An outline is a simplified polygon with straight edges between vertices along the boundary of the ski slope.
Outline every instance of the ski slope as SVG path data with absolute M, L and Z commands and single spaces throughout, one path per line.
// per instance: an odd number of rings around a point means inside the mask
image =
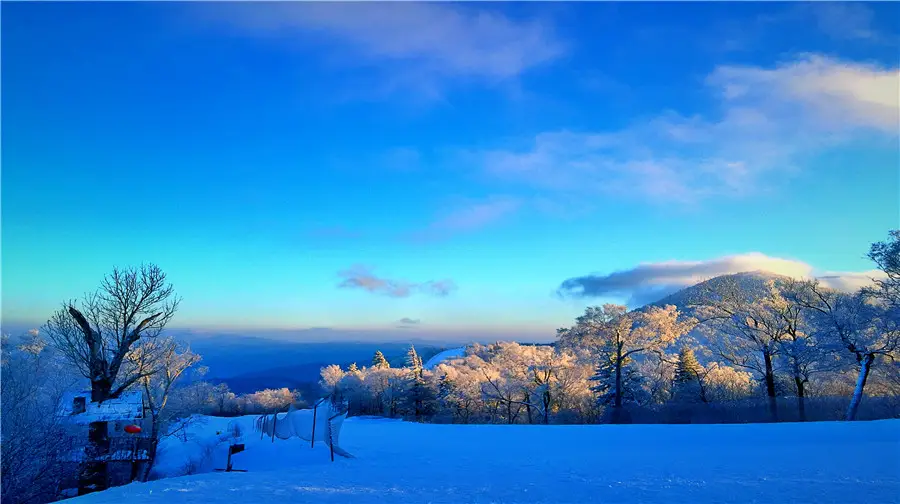
M 289 503 L 588 503 L 885 503 L 900 502 L 900 420 L 846 423 L 723 425 L 634 425 L 626 426 L 430 425 L 380 419 L 350 418 L 344 423 L 340 444 L 356 458 L 329 461 L 327 447 L 318 443 L 315 449 L 300 440 L 261 439 L 250 430 L 254 417 L 241 417 L 246 451 L 234 456 L 234 468 L 249 470 L 245 473 L 206 473 L 128 485 L 77 498 L 72 504 Z M 212 418 L 203 426 L 195 426 L 192 441 L 167 443 L 160 460 L 162 469 L 175 470 L 192 453 L 197 453 L 198 439 L 214 438 L 216 429 L 223 429 L 229 420 Z M 200 471 L 224 466 L 225 447 L 221 445 L 214 462 Z
M 464 357 L 465 353 L 466 347 L 460 347 L 442 351 L 431 358 L 423 365 L 423 368 L 427 370 L 432 370 L 434 367 L 443 362 L 451 359 Z

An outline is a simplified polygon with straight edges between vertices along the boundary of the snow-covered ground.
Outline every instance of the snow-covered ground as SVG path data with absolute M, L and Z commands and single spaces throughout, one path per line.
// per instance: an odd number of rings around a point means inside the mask
M 456 358 L 464 357 L 466 347 L 460 347 L 442 351 L 431 358 L 423 365 L 423 369 L 430 370 L 442 362 Z
M 845 423 L 726 425 L 635 425 L 627 426 L 427 425 L 380 419 L 350 418 L 344 423 L 340 444 L 357 458 L 329 460 L 327 447 L 320 443 L 313 449 L 301 440 L 262 439 L 251 430 L 254 417 L 240 417 L 246 451 L 234 456 L 234 467 L 250 472 L 208 473 L 137 483 L 78 498 L 72 504 L 127 503 L 277 503 L 292 502 L 327 503 L 575 503 L 880 503 L 900 502 L 900 420 Z M 194 441 L 168 443 L 160 459 L 162 470 L 181 468 L 192 453 L 198 456 L 202 442 L 225 430 L 228 419 L 210 418 L 206 424 L 194 428 Z M 224 466 L 225 444 L 216 449 L 213 462 L 200 470 Z

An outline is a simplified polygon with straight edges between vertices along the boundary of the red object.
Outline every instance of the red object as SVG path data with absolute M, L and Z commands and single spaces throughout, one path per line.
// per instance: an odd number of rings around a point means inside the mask
M 128 425 L 124 427 L 124 431 L 131 434 L 140 433 L 141 431 L 141 427 L 137 425 Z

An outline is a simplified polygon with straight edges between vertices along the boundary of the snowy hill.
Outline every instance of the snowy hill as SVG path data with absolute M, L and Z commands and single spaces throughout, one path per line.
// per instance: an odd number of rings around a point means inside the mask
M 460 347 L 456 348 L 445 350 L 430 358 L 423 366 L 424 369 L 430 370 L 442 362 L 456 358 L 464 357 L 466 347 Z
M 728 282 L 736 282 L 742 291 L 746 292 L 747 298 L 753 298 L 764 292 L 767 281 L 774 280 L 776 284 L 789 278 L 784 276 L 762 271 L 754 271 L 717 276 L 680 290 L 646 306 L 657 306 L 674 305 L 682 310 L 686 310 L 689 304 L 698 302 L 706 289 L 713 289 Z
M 217 503 L 442 503 L 571 503 L 602 502 L 631 503 L 747 503 L 754 502 L 879 503 L 900 502 L 900 420 L 844 423 L 804 423 L 728 425 L 607 425 L 551 426 L 507 425 L 437 425 L 408 423 L 394 420 L 353 418 L 344 423 L 340 444 L 357 458 L 329 460 L 325 446 L 313 448 L 299 440 L 260 439 L 250 428 L 254 417 L 240 417 L 247 450 L 234 456 L 234 468 L 249 470 L 245 473 L 206 473 L 129 485 L 78 498 L 72 504 Z M 205 426 L 198 426 L 188 443 L 166 445 L 162 466 L 176 469 L 188 451 L 201 452 L 199 441 L 225 429 L 229 419 L 211 418 Z M 201 470 L 224 466 L 225 444 L 214 449 L 214 462 Z

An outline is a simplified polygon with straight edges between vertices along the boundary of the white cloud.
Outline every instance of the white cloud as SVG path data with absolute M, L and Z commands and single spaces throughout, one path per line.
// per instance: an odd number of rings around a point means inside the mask
M 481 7 L 441 3 L 395 2 L 391 3 L 297 2 L 276 2 L 259 4 L 218 5 L 213 16 L 245 33 L 267 37 L 273 36 L 320 41 L 330 40 L 352 50 L 352 57 L 340 58 L 347 65 L 406 64 L 403 68 L 393 67 L 387 75 L 389 87 L 414 85 L 425 92 L 436 93 L 436 80 L 449 77 L 472 78 L 494 82 L 515 77 L 528 70 L 563 55 L 564 47 L 546 24 L 536 21 L 518 21 Z
M 692 202 L 713 195 L 743 195 L 765 187 L 766 177 L 787 175 L 799 169 L 806 157 L 859 138 L 886 138 L 895 143 L 898 138 L 900 73 L 897 68 L 841 61 L 810 54 L 771 68 L 740 66 L 718 66 L 704 81 L 716 105 L 716 114 L 687 116 L 671 111 L 621 130 L 592 132 L 561 131 L 540 133 L 525 150 L 498 149 L 474 154 L 476 161 L 490 177 L 509 183 L 525 184 L 552 192 L 571 194 L 608 194 L 637 196 L 658 201 Z
M 605 274 L 593 274 L 567 279 L 560 286 L 560 293 L 577 297 L 609 297 L 627 299 L 630 306 L 637 306 L 655 301 L 681 289 L 720 275 L 745 272 L 761 271 L 796 278 L 819 278 L 823 285 L 843 291 L 853 291 L 871 283 L 871 278 L 880 278 L 884 275 L 878 270 L 862 272 L 820 272 L 807 263 L 795 260 L 773 257 L 757 252 L 753 252 L 701 261 L 668 261 L 653 263 L 642 263 L 631 269 Z

